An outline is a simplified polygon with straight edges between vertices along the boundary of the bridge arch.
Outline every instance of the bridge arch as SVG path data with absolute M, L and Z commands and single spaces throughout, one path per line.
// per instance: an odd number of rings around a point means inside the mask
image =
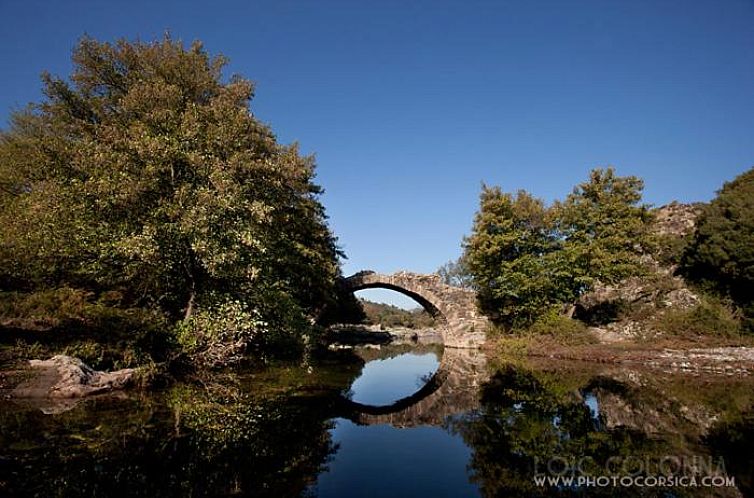
M 385 276 L 372 273 L 361 277 L 357 274 L 347 279 L 347 283 L 348 289 L 352 292 L 356 292 L 361 290 L 378 288 L 391 290 L 402 294 L 414 300 L 426 311 L 434 318 L 442 323 L 446 322 L 445 314 L 442 309 L 442 301 L 430 291 L 423 289 L 419 289 L 409 283 L 405 282 L 401 285 L 397 284 L 390 276 Z
M 443 283 L 438 274 L 420 274 L 408 272 L 400 272 L 392 274 L 381 274 L 371 271 L 362 271 L 341 280 L 344 287 L 351 292 L 373 288 L 383 288 L 399 292 L 415 300 L 435 318 L 445 346 L 464 348 L 479 348 L 484 342 L 488 323 L 485 317 L 478 313 L 476 305 L 476 295 L 472 290 L 453 287 Z

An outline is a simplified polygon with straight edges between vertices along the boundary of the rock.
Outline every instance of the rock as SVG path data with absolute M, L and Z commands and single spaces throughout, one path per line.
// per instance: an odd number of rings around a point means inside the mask
M 29 364 L 36 373 L 32 378 L 23 382 L 14 389 L 11 395 L 16 398 L 78 398 L 125 388 L 132 383 L 136 369 L 126 369 L 110 372 L 95 371 L 77 358 L 63 355 L 57 355 L 48 360 L 30 360 Z
M 694 230 L 697 218 L 701 210 L 701 204 L 683 204 L 674 201 L 664 206 L 659 207 L 654 211 L 655 217 L 655 221 L 653 229 L 656 233 L 664 235 L 682 237 L 690 233 Z
M 593 290 L 581 296 L 575 304 L 574 317 L 592 326 L 593 333 L 602 343 L 609 343 L 656 335 L 658 331 L 653 330 L 653 320 L 668 310 L 687 310 L 701 303 L 699 296 L 689 289 L 681 277 L 673 275 L 669 269 L 653 264 L 647 265 L 648 274 L 640 277 L 630 277 L 614 285 L 596 284 Z
M 699 304 L 700 300 L 698 296 L 686 287 L 682 287 L 669 292 L 664 298 L 663 303 L 665 307 L 681 309 L 689 309 Z

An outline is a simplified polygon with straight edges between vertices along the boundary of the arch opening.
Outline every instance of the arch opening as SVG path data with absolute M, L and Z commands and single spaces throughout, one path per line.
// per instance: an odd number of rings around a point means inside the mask
M 378 348 L 367 346 L 356 346 L 353 352 L 364 361 L 361 371 L 349 386 L 346 396 L 357 405 L 371 407 L 378 410 L 394 405 L 402 400 L 415 398 L 417 392 L 426 392 L 426 385 L 430 384 L 440 368 L 444 351 L 442 347 L 436 343 L 427 345 L 402 343 L 384 345 Z
M 438 307 L 422 295 L 399 286 L 386 283 L 376 282 L 363 285 L 352 289 L 352 292 L 357 293 L 361 291 L 375 289 L 382 289 L 392 291 L 403 295 L 409 298 L 415 302 L 425 311 L 435 319 L 442 319 L 443 315 Z
M 448 347 L 465 348 L 479 348 L 484 344 L 489 323 L 485 317 L 479 313 L 476 307 L 476 296 L 473 290 L 454 287 L 445 284 L 437 274 L 421 274 L 404 271 L 391 274 L 379 274 L 373 271 L 363 271 L 340 279 L 341 292 L 346 294 L 365 289 L 386 289 L 396 291 L 413 299 L 437 320 L 434 327 L 441 337 L 443 344 Z
M 421 330 L 426 329 L 437 329 L 438 325 L 437 318 L 441 315 L 434 309 L 427 310 L 427 303 L 421 303 L 414 298 L 393 290 L 382 288 L 368 288 L 354 291 L 353 295 L 364 313 L 363 323 L 373 326 L 378 326 L 382 329 L 387 330 L 396 328 Z

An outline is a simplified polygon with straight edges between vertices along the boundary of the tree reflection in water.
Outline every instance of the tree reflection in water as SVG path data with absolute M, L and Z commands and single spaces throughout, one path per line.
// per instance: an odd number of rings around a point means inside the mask
M 485 496 L 743 496 L 752 494 L 754 426 L 754 380 L 707 376 L 694 377 L 587 364 L 503 364 L 490 373 L 482 355 L 447 349 L 443 355 L 445 382 L 420 401 L 395 413 L 353 417 L 358 424 L 390 425 L 404 431 L 427 425 L 442 427 L 461 438 L 471 451 L 467 474 Z M 0 496 L 198 496 L 235 494 L 249 496 L 293 496 L 317 492 L 313 485 L 326 466 L 338 468 L 337 449 L 331 436 L 332 418 L 342 416 L 342 396 L 360 372 L 365 360 L 339 359 L 310 371 L 295 367 L 281 367 L 249 374 L 219 376 L 203 383 L 179 383 L 164 391 L 91 399 L 57 415 L 44 415 L 39 409 L 16 407 L 5 401 L 0 410 Z M 547 472 L 547 463 L 556 457 L 558 464 L 581 460 L 583 470 L 590 475 L 604 475 L 607 460 L 620 456 L 656 462 L 663 457 L 723 457 L 728 474 L 735 477 L 740 488 L 633 488 L 537 487 L 532 479 L 536 470 Z M 364 447 L 376 460 L 391 459 L 415 439 L 395 436 L 383 449 Z M 411 463 L 413 473 L 433 474 L 437 468 L 424 468 L 419 457 Z M 427 453 L 436 449 L 436 441 L 425 439 Z M 466 486 L 464 470 L 456 473 Z
M 557 475 L 566 465 L 579 466 L 577 471 L 566 471 L 563 475 L 657 475 L 658 464 L 667 456 L 692 461 L 710 462 L 712 474 L 720 462 L 721 452 L 711 452 L 703 446 L 699 437 L 705 430 L 693 423 L 695 416 L 684 403 L 669 400 L 669 393 L 648 386 L 646 381 L 642 387 L 623 381 L 626 375 L 611 376 L 591 374 L 569 377 L 567 372 L 550 372 L 507 365 L 499 369 L 482 387 L 479 408 L 464 415 L 450 418 L 447 425 L 450 431 L 460 434 L 473 451 L 469 466 L 470 478 L 479 485 L 483 496 L 663 496 L 741 496 L 735 488 L 628 487 L 538 487 L 533 480 L 535 473 Z M 725 458 L 734 462 L 745 450 L 741 444 L 725 439 L 728 449 L 738 444 Z M 751 443 L 752 419 L 739 426 Z M 600 402 L 598 412 L 584 399 L 588 396 Z M 615 461 L 633 463 L 625 468 L 610 464 Z M 734 476 L 739 477 L 744 470 L 729 466 Z M 643 463 L 644 472 L 637 468 L 636 459 Z M 744 492 L 747 486 L 745 477 L 740 488 Z M 700 413 L 706 413 L 704 406 L 696 406 Z M 730 436 L 730 430 L 722 429 L 723 436 Z M 752 403 L 750 394 L 743 403 Z M 552 463 L 552 470 L 548 471 L 548 462 Z M 706 468 L 697 477 L 708 473 Z
M 335 449 L 331 443 L 325 403 L 304 401 L 286 394 L 259 397 L 234 387 L 183 385 L 158 395 L 122 399 L 102 398 L 83 403 L 64 413 L 49 417 L 36 410 L 3 411 L 0 417 L 0 496 L 206 496 L 234 494 L 277 497 L 301 494 L 314 479 Z

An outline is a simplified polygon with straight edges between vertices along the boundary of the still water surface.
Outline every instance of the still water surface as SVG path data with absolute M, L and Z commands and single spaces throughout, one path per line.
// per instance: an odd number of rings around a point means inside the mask
M 357 497 L 444 496 L 754 496 L 754 382 L 744 377 L 682 374 L 582 363 L 487 360 L 481 353 L 428 346 L 386 346 L 339 352 L 308 369 L 283 364 L 260 370 L 219 374 L 210 381 L 179 383 L 159 391 L 100 397 L 72 405 L 27 404 L 0 401 L 0 496 L 204 496 L 208 495 Z M 735 479 L 735 487 L 597 488 L 536 486 L 533 475 L 548 471 L 547 462 L 573 462 L 587 456 L 580 469 L 591 476 L 604 475 L 610 458 L 644 462 L 639 474 L 657 475 L 654 464 L 669 456 L 683 463 L 695 458 L 723 467 L 723 476 Z M 422 387 L 425 381 L 441 378 L 431 390 Z
M 424 426 L 397 428 L 390 424 L 359 425 L 347 419 L 337 418 L 330 432 L 334 445 L 339 448 L 325 471 L 319 476 L 316 484 L 309 490 L 312 494 L 323 497 L 380 496 L 431 496 L 442 497 L 475 496 L 479 494 L 477 487 L 469 482 L 466 467 L 472 453 L 459 435 L 450 433 L 442 427 Z M 368 405 L 388 405 L 411 395 L 422 387 L 438 369 L 441 357 L 435 352 L 405 353 L 384 359 L 375 359 L 366 363 L 361 374 L 350 387 L 350 399 Z

